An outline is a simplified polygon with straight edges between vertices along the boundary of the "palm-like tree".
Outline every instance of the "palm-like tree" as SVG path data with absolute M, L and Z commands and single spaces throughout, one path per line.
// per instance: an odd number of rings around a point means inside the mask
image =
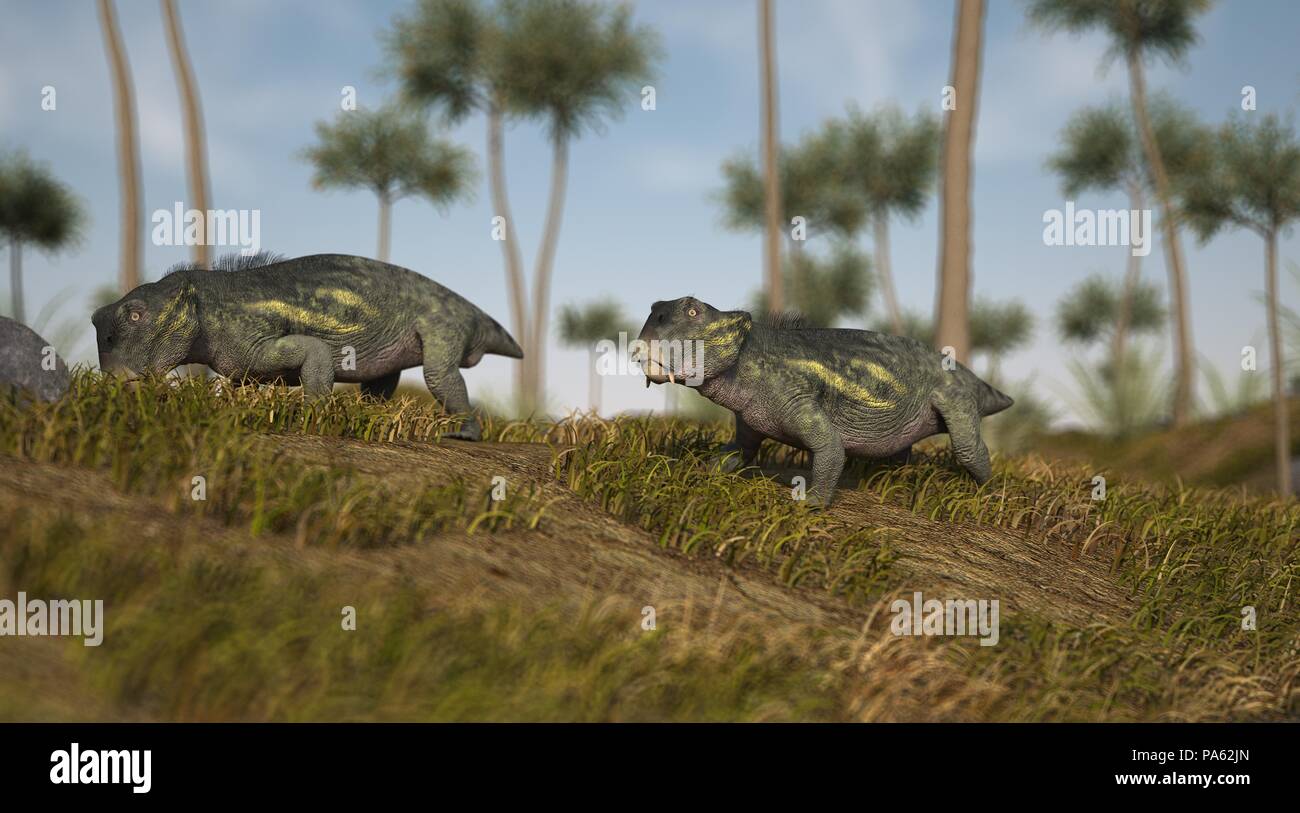
M 788 292 L 787 309 L 798 315 L 803 323 L 811 327 L 832 327 L 842 318 L 862 314 L 868 310 L 873 289 L 869 258 L 848 242 L 840 240 L 825 259 L 803 251 L 792 254 L 785 271 L 785 287 Z M 778 313 L 770 304 L 765 290 L 760 290 L 755 298 L 754 311 L 760 314 Z
M 205 130 L 198 87 L 190 61 L 175 0 L 160 0 L 164 19 L 170 53 L 181 99 L 185 134 L 187 143 L 187 169 L 191 207 L 205 213 L 209 207 L 209 194 Z M 206 266 L 211 260 L 211 249 L 208 239 L 200 239 L 193 249 L 193 260 L 201 266 Z
M 970 357 L 986 356 L 988 361 L 988 375 L 991 380 L 1000 378 L 1001 361 L 1009 354 L 1026 346 L 1033 337 L 1035 321 L 1029 309 L 1019 300 L 997 301 L 979 296 L 972 302 L 970 310 Z M 895 333 L 931 345 L 936 340 L 933 322 L 923 314 L 905 309 L 902 313 L 902 329 Z M 874 324 L 872 329 L 883 333 L 893 329 L 892 318 L 886 315 L 885 319 Z
M 951 346 L 959 360 L 965 359 L 970 351 L 969 315 L 971 284 L 971 171 L 981 63 L 982 40 L 985 6 L 983 0 L 957 0 L 956 23 L 953 50 L 951 84 L 955 91 L 956 109 L 945 113 L 944 140 L 942 154 L 941 244 L 938 272 L 935 343 L 938 347 Z
M 75 240 L 85 216 L 83 208 L 71 190 L 55 178 L 48 168 L 32 162 L 23 154 L 0 157 L 0 234 L 7 242 L 10 258 L 10 302 L 14 320 L 25 323 L 26 319 L 23 285 L 22 254 L 24 246 L 29 244 L 51 253 L 66 247 Z
M 875 145 L 868 144 L 863 132 L 852 146 L 848 141 L 849 131 L 841 122 L 829 121 L 819 130 L 806 134 L 798 143 L 783 146 L 779 162 L 779 198 L 782 208 L 778 217 L 787 225 L 796 217 L 803 217 L 807 228 L 807 237 L 824 236 L 835 238 L 851 237 L 861 226 L 866 214 L 863 199 L 856 187 L 856 170 L 850 166 L 852 161 L 872 161 L 876 153 Z M 718 198 L 723 208 L 725 226 L 737 230 L 765 232 L 767 226 L 765 177 L 761 169 L 751 156 L 742 154 L 724 161 L 722 168 L 725 185 Z M 785 229 L 788 253 L 793 256 L 802 250 L 802 241 L 795 238 L 793 229 Z
M 1005 356 L 1026 345 L 1032 339 L 1035 321 L 1032 313 L 1022 302 L 1015 300 L 1000 302 L 989 299 L 977 298 L 972 305 L 970 313 L 970 338 L 972 355 L 987 355 L 989 379 L 996 381 L 1001 379 L 1001 362 Z
M 530 358 L 526 293 L 522 254 L 509 202 L 505 173 L 504 132 L 507 121 L 515 112 L 503 80 L 501 47 L 504 36 L 504 18 L 501 5 L 475 0 L 420 0 L 412 14 L 395 18 L 393 30 L 386 35 L 386 49 L 400 82 L 402 94 L 410 102 L 440 112 L 447 125 L 455 125 L 477 111 L 485 114 L 487 138 L 486 161 L 493 214 L 505 223 L 505 239 L 500 240 L 503 256 L 514 335 L 523 343 Z M 524 362 L 516 366 L 516 396 L 523 406 L 528 383 Z
M 782 209 L 781 184 L 778 167 L 778 99 L 773 0 L 758 0 L 761 79 L 761 135 L 764 189 L 764 257 L 766 297 L 771 309 L 779 312 L 784 306 L 784 295 L 782 285 L 780 236 L 784 228 L 781 216 Z
M 1290 458 L 1290 426 L 1284 379 L 1284 363 L 1279 315 L 1277 259 L 1279 234 L 1300 218 L 1300 144 L 1292 127 L 1282 124 L 1276 115 L 1270 113 L 1255 124 L 1238 118 L 1222 126 L 1214 138 L 1215 154 L 1209 170 L 1182 190 L 1184 212 L 1202 240 L 1207 240 L 1224 227 L 1250 229 L 1264 239 L 1267 311 L 1275 421 L 1275 448 L 1278 492 L 1286 496 L 1292 493 Z
M 588 132 L 602 128 L 605 120 L 621 115 L 649 75 L 658 53 L 657 37 L 649 29 L 633 24 L 630 6 L 609 7 L 583 0 L 513 0 L 506 3 L 507 21 L 501 63 L 508 95 L 521 115 L 543 120 L 552 149 L 551 182 L 542 238 L 536 258 L 532 294 L 531 345 L 529 398 L 535 405 L 545 402 L 545 347 L 551 283 L 566 191 L 570 142 Z
M 1057 326 L 1061 337 L 1067 341 L 1083 344 L 1111 343 L 1121 317 L 1123 295 L 1108 277 L 1096 274 L 1086 278 L 1073 288 L 1059 303 L 1057 313 Z M 1152 286 L 1140 282 L 1131 293 L 1128 304 L 1128 328 L 1133 334 L 1153 333 L 1163 325 L 1165 314 L 1159 298 L 1159 292 Z
M 517 369 L 516 390 L 522 409 L 527 412 L 542 403 L 542 354 L 551 277 L 564 199 L 570 141 L 625 106 L 636 80 L 644 80 L 657 51 L 650 31 L 632 25 L 627 8 L 610 9 L 578 0 L 421 0 L 412 16 L 397 18 L 386 44 L 406 99 L 441 112 L 450 124 L 478 111 L 487 115 L 487 162 L 494 215 L 504 218 L 508 237 L 502 243 L 514 332 L 524 344 L 526 356 Z M 508 118 L 545 117 L 553 151 L 552 180 L 543 241 L 538 253 L 533 320 L 529 318 L 522 257 L 509 207 L 504 169 L 503 131 Z
M 863 212 L 870 218 L 873 230 L 874 262 L 892 329 L 897 334 L 903 333 L 904 323 L 893 280 L 889 246 L 889 221 L 895 214 L 914 219 L 924 206 L 935 180 L 940 130 L 937 120 L 929 114 L 919 113 L 909 121 L 897 108 L 889 107 L 869 117 L 854 109 L 849 112 L 845 164 L 845 171 L 851 174 L 858 191 L 863 196 Z
M 1029 19 L 1048 30 L 1063 30 L 1076 33 L 1093 30 L 1104 30 L 1114 41 L 1109 56 L 1124 57 L 1130 84 L 1130 97 L 1140 142 L 1161 212 L 1165 256 L 1169 270 L 1175 320 L 1175 376 L 1173 418 L 1175 425 L 1183 425 L 1190 418 L 1194 396 L 1195 354 L 1192 343 L 1189 297 L 1184 259 L 1175 216 L 1172 186 L 1148 108 L 1144 65 L 1148 57 L 1159 56 L 1170 62 L 1180 62 L 1197 39 L 1193 19 L 1208 9 L 1211 0 L 1029 0 Z
M 596 358 L 596 345 L 603 340 L 615 340 L 619 332 L 627 330 L 627 320 L 620 306 L 612 300 L 600 300 L 583 305 L 567 305 L 561 308 L 559 315 L 559 332 L 561 341 L 569 347 L 584 347 L 588 350 L 589 372 L 589 404 L 593 414 L 598 414 L 601 406 L 602 383 L 597 369 Z
M 1144 210 L 1147 191 L 1154 191 L 1154 180 L 1142 151 L 1140 138 L 1133 125 L 1131 113 L 1112 103 L 1102 107 L 1086 108 L 1073 115 L 1062 132 L 1063 148 L 1048 159 L 1048 165 L 1061 177 L 1063 194 L 1072 198 L 1086 191 L 1110 192 L 1121 191 L 1127 194 L 1131 211 Z M 1152 98 L 1149 114 L 1168 177 L 1180 183 L 1199 174 L 1205 159 L 1205 132 L 1194 117 L 1165 96 Z M 1128 356 L 1126 349 L 1131 302 L 1140 280 L 1142 258 L 1126 247 L 1127 266 L 1112 333 L 1114 363 L 1122 363 Z
M 409 196 L 423 196 L 441 210 L 468 194 L 475 177 L 473 158 L 466 150 L 431 136 L 425 122 L 416 115 L 392 106 L 373 111 L 364 108 L 340 113 L 334 123 L 317 122 L 315 129 L 319 143 L 303 151 L 303 157 L 315 166 L 312 184 L 317 188 L 365 188 L 375 193 L 379 202 L 378 259 L 388 262 L 391 231 L 391 207 L 396 201 Z
M 141 190 L 142 186 L 133 84 L 130 68 L 112 0 L 98 0 L 98 11 L 113 79 L 117 137 L 119 178 L 122 212 L 121 256 L 119 274 L 121 292 L 125 293 L 139 286 L 142 256 L 141 241 Z
M 1085 347 L 1103 343 L 1109 348 L 1107 360 L 1094 368 L 1077 359 L 1071 362 L 1071 370 L 1093 412 L 1119 437 L 1148 422 L 1160 406 L 1152 403 L 1152 397 L 1160 394 L 1148 381 L 1152 359 L 1138 349 L 1126 348 L 1124 357 L 1114 356 L 1115 334 L 1122 327 L 1131 335 L 1155 333 L 1163 327 L 1166 315 L 1156 288 L 1139 280 L 1131 289 L 1119 288 L 1107 277 L 1096 273 L 1084 279 L 1060 301 L 1056 315 L 1057 330 L 1062 340 Z

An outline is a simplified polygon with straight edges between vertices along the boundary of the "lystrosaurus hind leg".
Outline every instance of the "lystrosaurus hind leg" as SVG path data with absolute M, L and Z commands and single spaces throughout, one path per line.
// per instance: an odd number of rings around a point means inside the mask
M 464 357 L 464 341 L 459 337 L 452 339 L 430 330 L 420 329 L 419 333 L 423 348 L 423 376 L 429 391 L 448 414 L 465 416 L 460 429 L 442 437 L 476 441 L 481 439 L 482 433 L 479 421 L 472 414 L 465 383 L 459 369 L 460 360 Z

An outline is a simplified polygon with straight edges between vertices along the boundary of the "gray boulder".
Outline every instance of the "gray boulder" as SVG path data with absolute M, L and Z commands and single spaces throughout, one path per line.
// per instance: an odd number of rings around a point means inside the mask
M 70 374 L 64 361 L 55 352 L 48 342 L 31 329 L 9 318 L 0 316 L 0 392 L 14 388 L 24 391 L 38 400 L 48 402 L 58 400 L 67 390 L 70 384 Z

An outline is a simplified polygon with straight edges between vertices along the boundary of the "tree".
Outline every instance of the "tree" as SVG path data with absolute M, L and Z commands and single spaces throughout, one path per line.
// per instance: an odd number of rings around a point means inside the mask
M 803 318 L 802 322 L 810 327 L 833 327 L 841 318 L 865 313 L 869 306 L 872 290 L 869 258 L 857 250 L 849 243 L 841 241 L 832 250 L 829 257 L 823 259 L 809 253 L 799 252 L 792 255 L 785 271 L 785 288 L 790 294 L 786 309 Z M 774 313 L 765 290 L 760 290 L 755 298 L 754 311 L 761 315 Z
M 598 373 L 596 361 L 596 345 L 603 340 L 613 340 L 619 332 L 626 329 L 627 321 L 620 306 L 612 300 L 599 300 L 583 306 L 567 305 L 561 308 L 559 315 L 559 330 L 561 341 L 570 347 L 586 347 L 589 355 L 589 402 L 593 415 L 600 412 L 602 383 Z
M 119 275 L 121 291 L 125 293 L 139 286 L 141 279 L 141 175 L 133 84 L 130 68 L 112 0 L 98 0 L 98 11 L 113 79 L 117 137 L 119 181 L 122 207 L 121 252 Z
M 1001 376 L 1001 362 L 1004 357 L 1027 344 L 1032 338 L 1034 327 L 1034 316 L 1023 303 L 1017 300 L 1001 302 L 977 297 L 970 310 L 970 351 L 972 356 L 983 354 L 988 357 L 990 379 L 998 380 Z
M 1061 178 L 1064 195 L 1072 198 L 1085 191 L 1122 191 L 1128 195 L 1130 211 L 1140 212 L 1145 209 L 1146 192 L 1154 190 L 1154 180 L 1143 155 L 1139 136 L 1132 123 L 1132 114 L 1113 103 L 1104 107 L 1086 108 L 1073 115 L 1062 132 L 1063 147 L 1047 163 Z M 1179 181 L 1196 176 L 1205 160 L 1205 132 L 1193 115 L 1179 108 L 1168 97 L 1158 96 L 1152 99 L 1149 112 L 1157 142 L 1169 177 Z M 1112 334 L 1114 361 L 1120 364 L 1126 359 L 1130 305 L 1140 280 L 1142 258 L 1126 246 L 1127 267 Z
M 1194 395 L 1195 356 L 1192 341 L 1186 271 L 1178 230 L 1170 180 L 1148 108 L 1144 64 L 1150 56 L 1160 56 L 1169 62 L 1180 63 L 1197 38 L 1192 19 L 1209 8 L 1210 0 L 1030 0 L 1028 12 L 1031 21 L 1048 30 L 1063 30 L 1075 33 L 1100 29 L 1110 35 L 1113 45 L 1107 57 L 1124 56 L 1130 84 L 1130 99 L 1141 145 L 1160 208 L 1166 261 L 1169 270 L 1175 320 L 1175 381 L 1173 403 L 1174 425 L 1183 426 L 1191 416 Z
M 526 357 L 531 355 L 522 254 L 516 236 L 505 176 L 504 133 L 506 122 L 514 113 L 503 79 L 500 52 L 505 29 L 501 5 L 472 0 L 421 0 L 412 15 L 395 19 L 392 31 L 385 36 L 386 49 L 406 99 L 425 108 L 440 111 L 447 126 L 456 125 L 474 112 L 482 112 L 486 119 L 487 142 L 486 159 L 492 208 L 499 223 L 513 333 L 526 349 Z M 524 362 L 516 366 L 516 398 L 524 405 L 528 383 Z
M 802 239 L 797 239 L 793 229 L 785 229 L 788 253 L 792 255 L 800 251 L 805 241 L 818 236 L 850 237 L 860 228 L 866 214 L 862 197 L 850 181 L 846 165 L 851 160 L 874 160 L 875 146 L 864 146 L 866 138 L 860 139 L 857 156 L 849 157 L 848 131 L 843 123 L 831 120 L 818 130 L 805 134 L 798 143 L 783 145 L 779 161 L 779 198 L 783 207 L 778 216 L 785 224 L 801 217 L 806 229 Z M 766 193 L 763 173 L 752 155 L 740 154 L 724 161 L 721 167 L 725 185 L 718 197 L 724 211 L 724 223 L 730 229 L 763 232 L 766 228 Z
M 985 8 L 983 0 L 957 0 L 956 25 L 953 50 L 951 86 L 954 90 L 955 109 L 946 113 L 942 157 L 941 243 L 936 312 L 936 343 L 937 347 L 951 346 L 959 360 L 966 359 L 970 350 L 969 313 L 971 282 L 971 159 L 973 150 L 981 64 L 982 34 Z
M 889 246 L 889 221 L 895 214 L 914 219 L 924 206 L 936 177 L 940 126 L 934 116 L 921 112 L 909 121 L 897 108 L 890 107 L 869 117 L 856 110 L 850 110 L 843 168 L 862 197 L 862 211 L 870 220 L 873 228 L 874 264 L 893 332 L 901 335 L 904 329 L 903 315 L 895 292 Z
M 630 6 L 607 7 L 583 0 L 520 0 L 510 3 L 502 62 L 509 95 L 522 115 L 543 120 L 552 149 L 551 184 L 542 238 L 536 259 L 532 295 L 533 313 L 531 323 L 533 354 L 525 363 L 530 373 L 529 398 L 537 405 L 545 402 L 545 344 L 551 283 L 566 191 L 570 142 L 589 131 L 602 129 L 605 119 L 620 116 L 648 77 L 658 54 L 657 36 L 646 27 L 634 25 Z
M 30 244 L 48 252 L 58 251 L 68 246 L 76 239 L 85 216 L 83 208 L 71 190 L 55 178 L 46 167 L 33 163 L 23 153 L 0 157 L 0 235 L 7 241 L 10 258 L 10 301 L 13 319 L 26 324 L 25 299 L 23 289 L 22 252 L 24 245 Z
M 406 99 L 439 112 L 452 124 L 477 111 L 487 114 L 487 159 L 493 208 L 505 239 L 501 240 L 515 334 L 524 345 L 526 356 L 517 371 L 516 390 L 524 412 L 540 406 L 545 330 L 550 283 L 564 199 L 570 141 L 622 109 L 633 96 L 635 80 L 645 80 L 658 51 L 650 30 L 632 25 L 628 8 L 609 9 L 583 0 L 421 0 L 412 16 L 397 18 L 386 45 Z M 542 244 L 537 255 L 533 319 L 529 319 L 522 258 L 508 203 L 504 166 L 503 133 L 508 118 L 546 118 L 553 154 L 551 187 Z
M 318 122 L 315 127 L 318 143 L 302 152 L 303 157 L 314 165 L 313 186 L 317 188 L 365 188 L 375 193 L 379 202 L 378 259 L 387 262 L 389 258 L 392 204 L 403 198 L 416 195 L 424 197 L 441 209 L 468 195 L 475 176 L 472 156 L 466 150 L 432 137 L 424 121 L 415 114 L 391 106 L 374 111 L 363 109 L 341 112 L 333 124 Z
M 989 364 L 988 376 L 992 379 L 999 379 L 1001 361 L 1009 354 L 1027 345 L 1033 336 L 1035 319 L 1027 307 L 1018 300 L 998 301 L 982 297 L 975 299 L 970 308 L 970 355 L 972 359 L 979 356 L 987 356 Z M 932 321 L 916 311 L 904 310 L 901 315 L 902 328 L 897 334 L 928 344 L 935 343 L 935 333 Z M 893 329 L 892 318 L 886 315 L 885 319 L 874 324 L 872 329 L 881 332 L 888 332 Z
M 851 179 L 848 129 L 843 122 L 833 120 L 804 135 L 797 144 L 783 145 L 779 165 L 781 218 L 785 223 L 800 218 L 805 230 L 797 237 L 793 229 L 786 230 L 786 261 L 781 274 L 785 309 L 799 313 L 810 325 L 829 326 L 841 317 L 866 310 L 871 291 L 869 258 L 853 250 L 851 239 L 865 220 L 864 197 Z M 722 164 L 725 185 L 718 198 L 724 209 L 724 222 L 729 228 L 762 232 L 766 227 L 766 198 L 763 174 L 751 155 L 737 155 Z M 835 242 L 829 257 L 819 258 L 803 250 L 806 240 L 824 236 Z M 755 299 L 754 309 L 761 314 L 773 312 L 767 285 Z
M 784 227 L 781 216 L 781 190 L 778 172 L 778 96 L 774 37 L 773 0 L 758 0 L 761 78 L 761 137 L 763 161 L 765 229 L 764 256 L 766 296 L 770 309 L 780 311 L 784 306 L 781 265 L 780 235 Z
M 1279 315 L 1277 258 L 1279 234 L 1300 218 L 1300 146 L 1293 128 L 1280 122 L 1274 113 L 1253 124 L 1238 117 L 1222 126 L 1216 133 L 1214 161 L 1199 180 L 1186 184 L 1181 191 L 1185 215 L 1202 241 L 1207 241 L 1223 227 L 1247 228 L 1264 240 L 1267 320 L 1270 347 L 1274 414 L 1274 433 L 1278 492 L 1287 496 L 1292 495 L 1289 415 L 1284 378 L 1284 363 Z
M 205 131 L 198 88 L 190 62 L 175 0 L 160 0 L 163 14 L 171 58 L 181 99 L 187 147 L 187 170 L 192 208 L 205 212 L 209 207 L 207 159 Z M 202 238 L 193 248 L 193 260 L 201 265 L 207 265 L 212 257 L 208 236 L 201 233 Z M 205 227 L 200 222 L 200 231 Z
M 1114 337 L 1124 320 L 1126 332 L 1133 335 L 1157 332 L 1163 327 L 1166 315 L 1157 290 L 1151 285 L 1139 282 L 1129 291 L 1120 289 L 1106 276 L 1095 274 L 1084 279 L 1062 298 L 1057 308 L 1056 321 L 1058 333 L 1065 342 L 1086 346 L 1103 343 L 1108 349 L 1105 361 L 1097 365 L 1078 359 L 1071 360 L 1070 368 L 1082 391 L 1084 402 L 1095 417 L 1114 435 L 1122 436 L 1153 421 L 1160 408 L 1155 402 L 1162 394 L 1153 384 L 1153 357 L 1126 347 L 1124 357 L 1114 355 Z
M 1084 344 L 1103 342 L 1110 343 L 1119 324 L 1122 295 L 1111 280 L 1098 273 L 1086 278 L 1073 288 L 1058 304 L 1057 315 L 1058 332 L 1064 340 Z M 1165 314 L 1159 300 L 1159 292 L 1152 286 L 1140 283 L 1133 292 L 1129 302 L 1128 329 L 1136 334 L 1155 332 L 1164 324 Z

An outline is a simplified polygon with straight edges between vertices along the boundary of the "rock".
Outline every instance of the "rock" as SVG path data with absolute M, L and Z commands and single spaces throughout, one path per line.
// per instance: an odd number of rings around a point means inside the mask
M 69 389 L 70 375 L 66 365 L 47 341 L 29 328 L 9 318 L 0 316 L 0 390 L 16 388 L 41 401 L 48 402 L 58 400 Z

